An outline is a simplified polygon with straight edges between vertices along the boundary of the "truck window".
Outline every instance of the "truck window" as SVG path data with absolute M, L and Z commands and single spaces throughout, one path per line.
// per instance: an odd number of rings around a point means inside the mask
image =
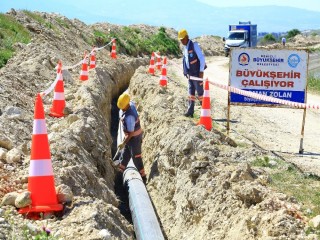
M 243 40 L 244 38 L 244 33 L 242 32 L 243 33 L 237 32 L 233 32 L 232 34 L 231 32 L 228 38 L 228 39 L 233 40 Z

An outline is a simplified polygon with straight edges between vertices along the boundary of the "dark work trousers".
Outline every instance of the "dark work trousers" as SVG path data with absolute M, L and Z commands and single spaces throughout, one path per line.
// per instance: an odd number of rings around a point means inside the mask
M 123 158 L 119 167 L 120 167 L 120 170 L 124 170 L 128 164 L 130 160 L 130 158 L 132 158 L 134 164 L 142 177 L 145 176 L 144 166 L 143 163 L 141 155 L 142 135 L 141 133 L 140 135 L 132 137 L 129 141 L 125 146 L 123 154 Z
M 204 90 L 203 89 L 203 81 L 191 80 L 189 78 L 188 83 L 189 103 L 187 113 L 189 114 L 193 114 L 194 112 L 195 98 L 196 100 L 195 93 L 197 91 L 198 98 L 201 104 L 201 102 L 202 102 Z

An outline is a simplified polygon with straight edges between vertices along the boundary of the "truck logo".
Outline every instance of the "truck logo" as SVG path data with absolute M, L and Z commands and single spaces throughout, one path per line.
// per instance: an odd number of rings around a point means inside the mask
M 291 54 L 288 58 L 288 65 L 293 68 L 296 68 L 300 62 L 300 57 L 296 54 Z
M 238 61 L 241 66 L 245 66 L 249 64 L 250 60 L 250 58 L 248 54 L 246 53 L 241 53 L 238 58 Z

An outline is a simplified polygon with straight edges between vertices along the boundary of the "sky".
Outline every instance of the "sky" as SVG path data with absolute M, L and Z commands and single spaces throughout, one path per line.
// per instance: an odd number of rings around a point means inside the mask
M 196 1 L 204 3 L 217 7 L 226 7 L 247 6 L 264 6 L 269 5 L 282 6 L 286 6 L 299 8 L 307 10 L 316 11 L 320 12 L 320 0 L 224 0 L 220 1 L 212 0 L 198 0 Z
M 60 4 L 69 5 L 71 9 L 65 8 L 61 10 L 64 12 L 69 14 L 67 15 L 72 15 L 72 7 L 83 7 L 95 9 L 96 8 L 97 10 L 107 8 L 110 4 L 115 3 L 118 5 L 125 5 L 125 3 L 132 0 L 123 0 L 119 1 L 115 0 L 92 0 L 88 1 L 84 0 L 72 0 L 64 1 L 60 0 L 50 1 L 42 1 L 39 4 L 39 0 L 1 0 L 0 8 L 0 12 L 6 12 L 11 8 L 32 10 L 43 9 L 49 10 L 50 8 L 54 9 L 58 9 Z M 204 3 L 216 7 L 258 6 L 274 5 L 279 6 L 288 6 L 293 7 L 320 12 L 320 0 L 254 0 L 225 0 L 221 1 L 213 0 L 195 0 L 198 2 Z M 156 9 L 158 2 L 166 2 L 168 7 L 170 7 L 170 1 L 166 0 L 155 1 L 149 0 L 148 1 L 144 1 L 146 5 L 153 5 Z M 57 7 L 51 7 L 55 5 Z
M 189 35 L 194 37 L 202 35 L 211 35 L 226 36 L 229 24 L 235 24 L 239 21 L 246 21 L 250 20 L 253 24 L 258 24 L 258 32 L 282 32 L 297 28 L 301 30 L 320 28 L 320 0 L 226 0 L 219 1 L 215 0 L 185 0 L 181 1 L 167 0 L 75 0 L 58 0 L 52 1 L 48 0 L 44 1 L 36 0 L 0 0 L 0 12 L 5 13 L 11 9 L 58 13 L 70 19 L 76 18 L 87 24 L 92 24 L 98 22 L 105 22 L 124 25 L 137 24 L 146 24 L 154 26 L 160 26 L 171 27 L 177 30 L 184 28 L 188 28 Z M 294 9 L 288 10 L 285 6 L 309 10 L 309 12 L 297 11 Z M 264 8 L 251 9 L 236 8 L 241 7 L 259 6 Z M 275 8 L 271 6 L 280 6 Z

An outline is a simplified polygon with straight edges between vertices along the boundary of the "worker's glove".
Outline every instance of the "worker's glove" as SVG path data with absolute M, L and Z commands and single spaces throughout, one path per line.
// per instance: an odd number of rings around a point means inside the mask
M 125 143 L 123 142 L 118 145 L 118 149 L 121 150 L 125 147 Z

